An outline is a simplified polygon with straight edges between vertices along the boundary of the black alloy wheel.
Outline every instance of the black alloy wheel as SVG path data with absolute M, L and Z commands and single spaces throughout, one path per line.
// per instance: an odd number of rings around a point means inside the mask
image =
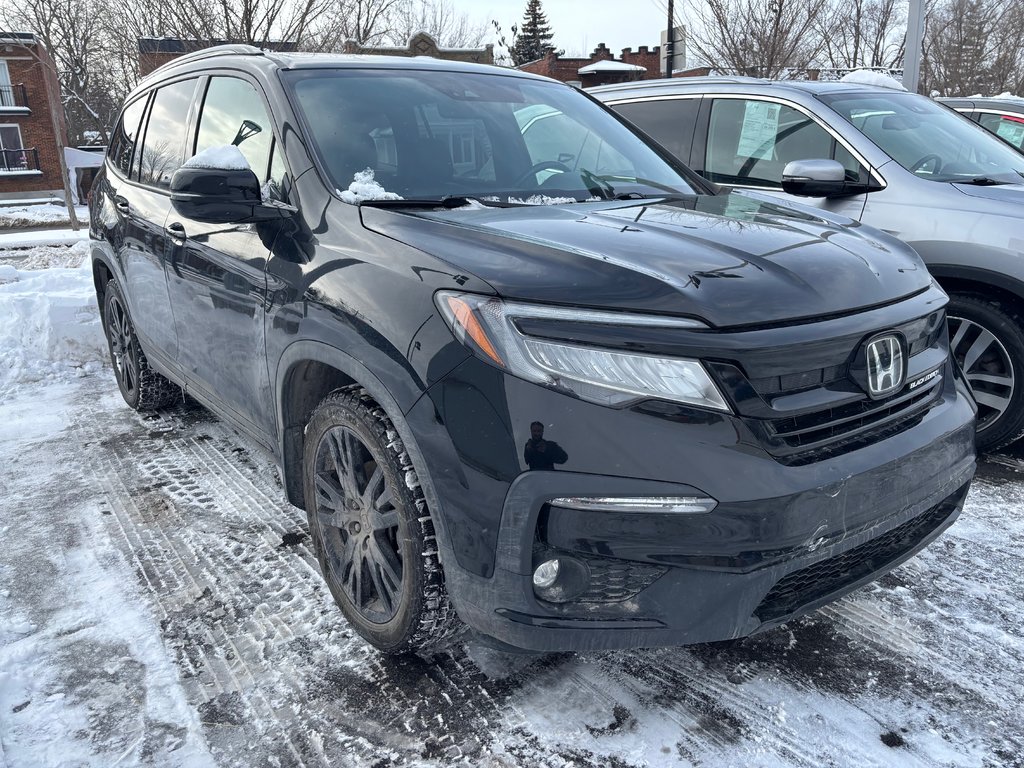
M 383 624 L 395 617 L 401 597 L 404 567 L 399 539 L 399 516 L 384 470 L 362 440 L 348 426 L 334 426 L 322 437 L 318 446 L 315 467 L 316 513 L 331 578 L 341 586 L 349 603 L 368 623 Z
M 118 387 L 126 403 L 135 410 L 144 411 L 158 409 L 181 399 L 182 395 L 181 388 L 152 369 L 139 343 L 123 294 L 115 281 L 111 279 L 106 285 L 103 296 L 103 327 Z
M 304 493 L 313 547 L 325 579 L 337 604 L 354 630 L 375 647 L 389 653 L 433 653 L 449 645 L 461 635 L 462 624 L 448 598 L 433 520 L 416 472 L 395 427 L 385 412 L 361 387 L 351 386 L 329 394 L 312 413 L 306 429 L 304 457 Z

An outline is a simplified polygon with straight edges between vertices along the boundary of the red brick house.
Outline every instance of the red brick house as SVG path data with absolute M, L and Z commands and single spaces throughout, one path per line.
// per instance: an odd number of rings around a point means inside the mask
M 586 58 L 559 57 L 554 51 L 545 57 L 522 65 L 518 69 L 578 85 L 584 88 L 611 83 L 661 78 L 663 65 L 660 46 L 652 47 L 642 46 L 635 52 L 630 48 L 623 49 L 619 59 L 602 43 Z
M 64 189 L 58 149 L 66 144 L 66 129 L 54 63 L 45 48 L 39 44 L 30 32 L 0 32 L 0 200 L 63 197 Z M 55 120 L 50 108 L 51 102 L 59 106 Z M 60 142 L 55 131 L 55 123 L 60 134 Z

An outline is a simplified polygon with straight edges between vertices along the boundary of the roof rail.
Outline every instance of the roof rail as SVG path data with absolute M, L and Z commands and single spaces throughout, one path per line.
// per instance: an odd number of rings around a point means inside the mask
M 707 76 L 693 76 L 666 78 L 632 81 L 602 85 L 587 89 L 587 91 L 599 91 L 630 90 L 635 88 L 646 89 L 656 89 L 688 84 L 729 83 L 733 84 L 748 83 L 765 83 L 763 79 L 745 76 L 731 75 L 711 75 Z
M 201 49 L 175 58 L 157 68 L 147 75 L 146 79 L 169 68 L 183 64 L 220 56 L 235 55 L 264 55 L 264 51 L 257 47 L 246 44 L 224 44 Z

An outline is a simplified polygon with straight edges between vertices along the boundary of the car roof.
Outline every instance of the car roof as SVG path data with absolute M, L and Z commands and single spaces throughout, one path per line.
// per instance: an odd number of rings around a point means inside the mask
M 666 93 L 682 90 L 688 91 L 705 89 L 709 86 L 732 85 L 739 85 L 756 90 L 762 88 L 778 92 L 794 91 L 811 94 L 846 92 L 901 92 L 895 89 L 854 82 L 787 80 L 772 80 L 748 77 L 730 76 L 710 76 L 706 77 L 686 77 L 615 84 L 586 89 L 588 93 L 597 94 L 623 93 L 634 91 L 648 95 L 662 91 Z
M 1004 108 L 1008 111 L 1017 111 L 1024 110 L 1024 98 L 988 97 L 944 97 L 937 100 L 947 104 L 958 105 L 972 105 L 995 108 L 997 109 Z
M 240 44 L 229 44 L 206 48 L 176 58 L 153 71 L 139 85 L 139 90 L 200 62 L 209 65 L 213 59 L 218 64 L 259 68 L 270 67 L 287 70 L 330 68 L 412 70 L 421 70 L 500 75 L 550 82 L 558 82 L 545 77 L 513 69 L 469 62 L 447 60 L 424 56 L 415 57 L 378 55 L 292 52 L 277 52 Z

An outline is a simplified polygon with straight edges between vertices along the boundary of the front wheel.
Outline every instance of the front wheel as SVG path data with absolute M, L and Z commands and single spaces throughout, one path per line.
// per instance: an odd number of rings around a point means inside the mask
M 980 451 L 991 451 L 1007 445 L 1024 435 L 1024 344 L 1022 318 L 1008 305 L 999 301 L 972 294 L 951 294 L 947 311 L 951 352 L 963 370 L 978 404 L 977 446 Z
M 429 652 L 443 648 L 456 638 L 462 626 L 447 596 L 433 522 L 411 459 L 387 414 L 358 386 L 338 390 L 324 399 L 312 415 L 306 430 L 304 458 L 304 489 L 312 541 L 323 574 L 336 602 L 355 631 L 371 644 L 386 653 Z

